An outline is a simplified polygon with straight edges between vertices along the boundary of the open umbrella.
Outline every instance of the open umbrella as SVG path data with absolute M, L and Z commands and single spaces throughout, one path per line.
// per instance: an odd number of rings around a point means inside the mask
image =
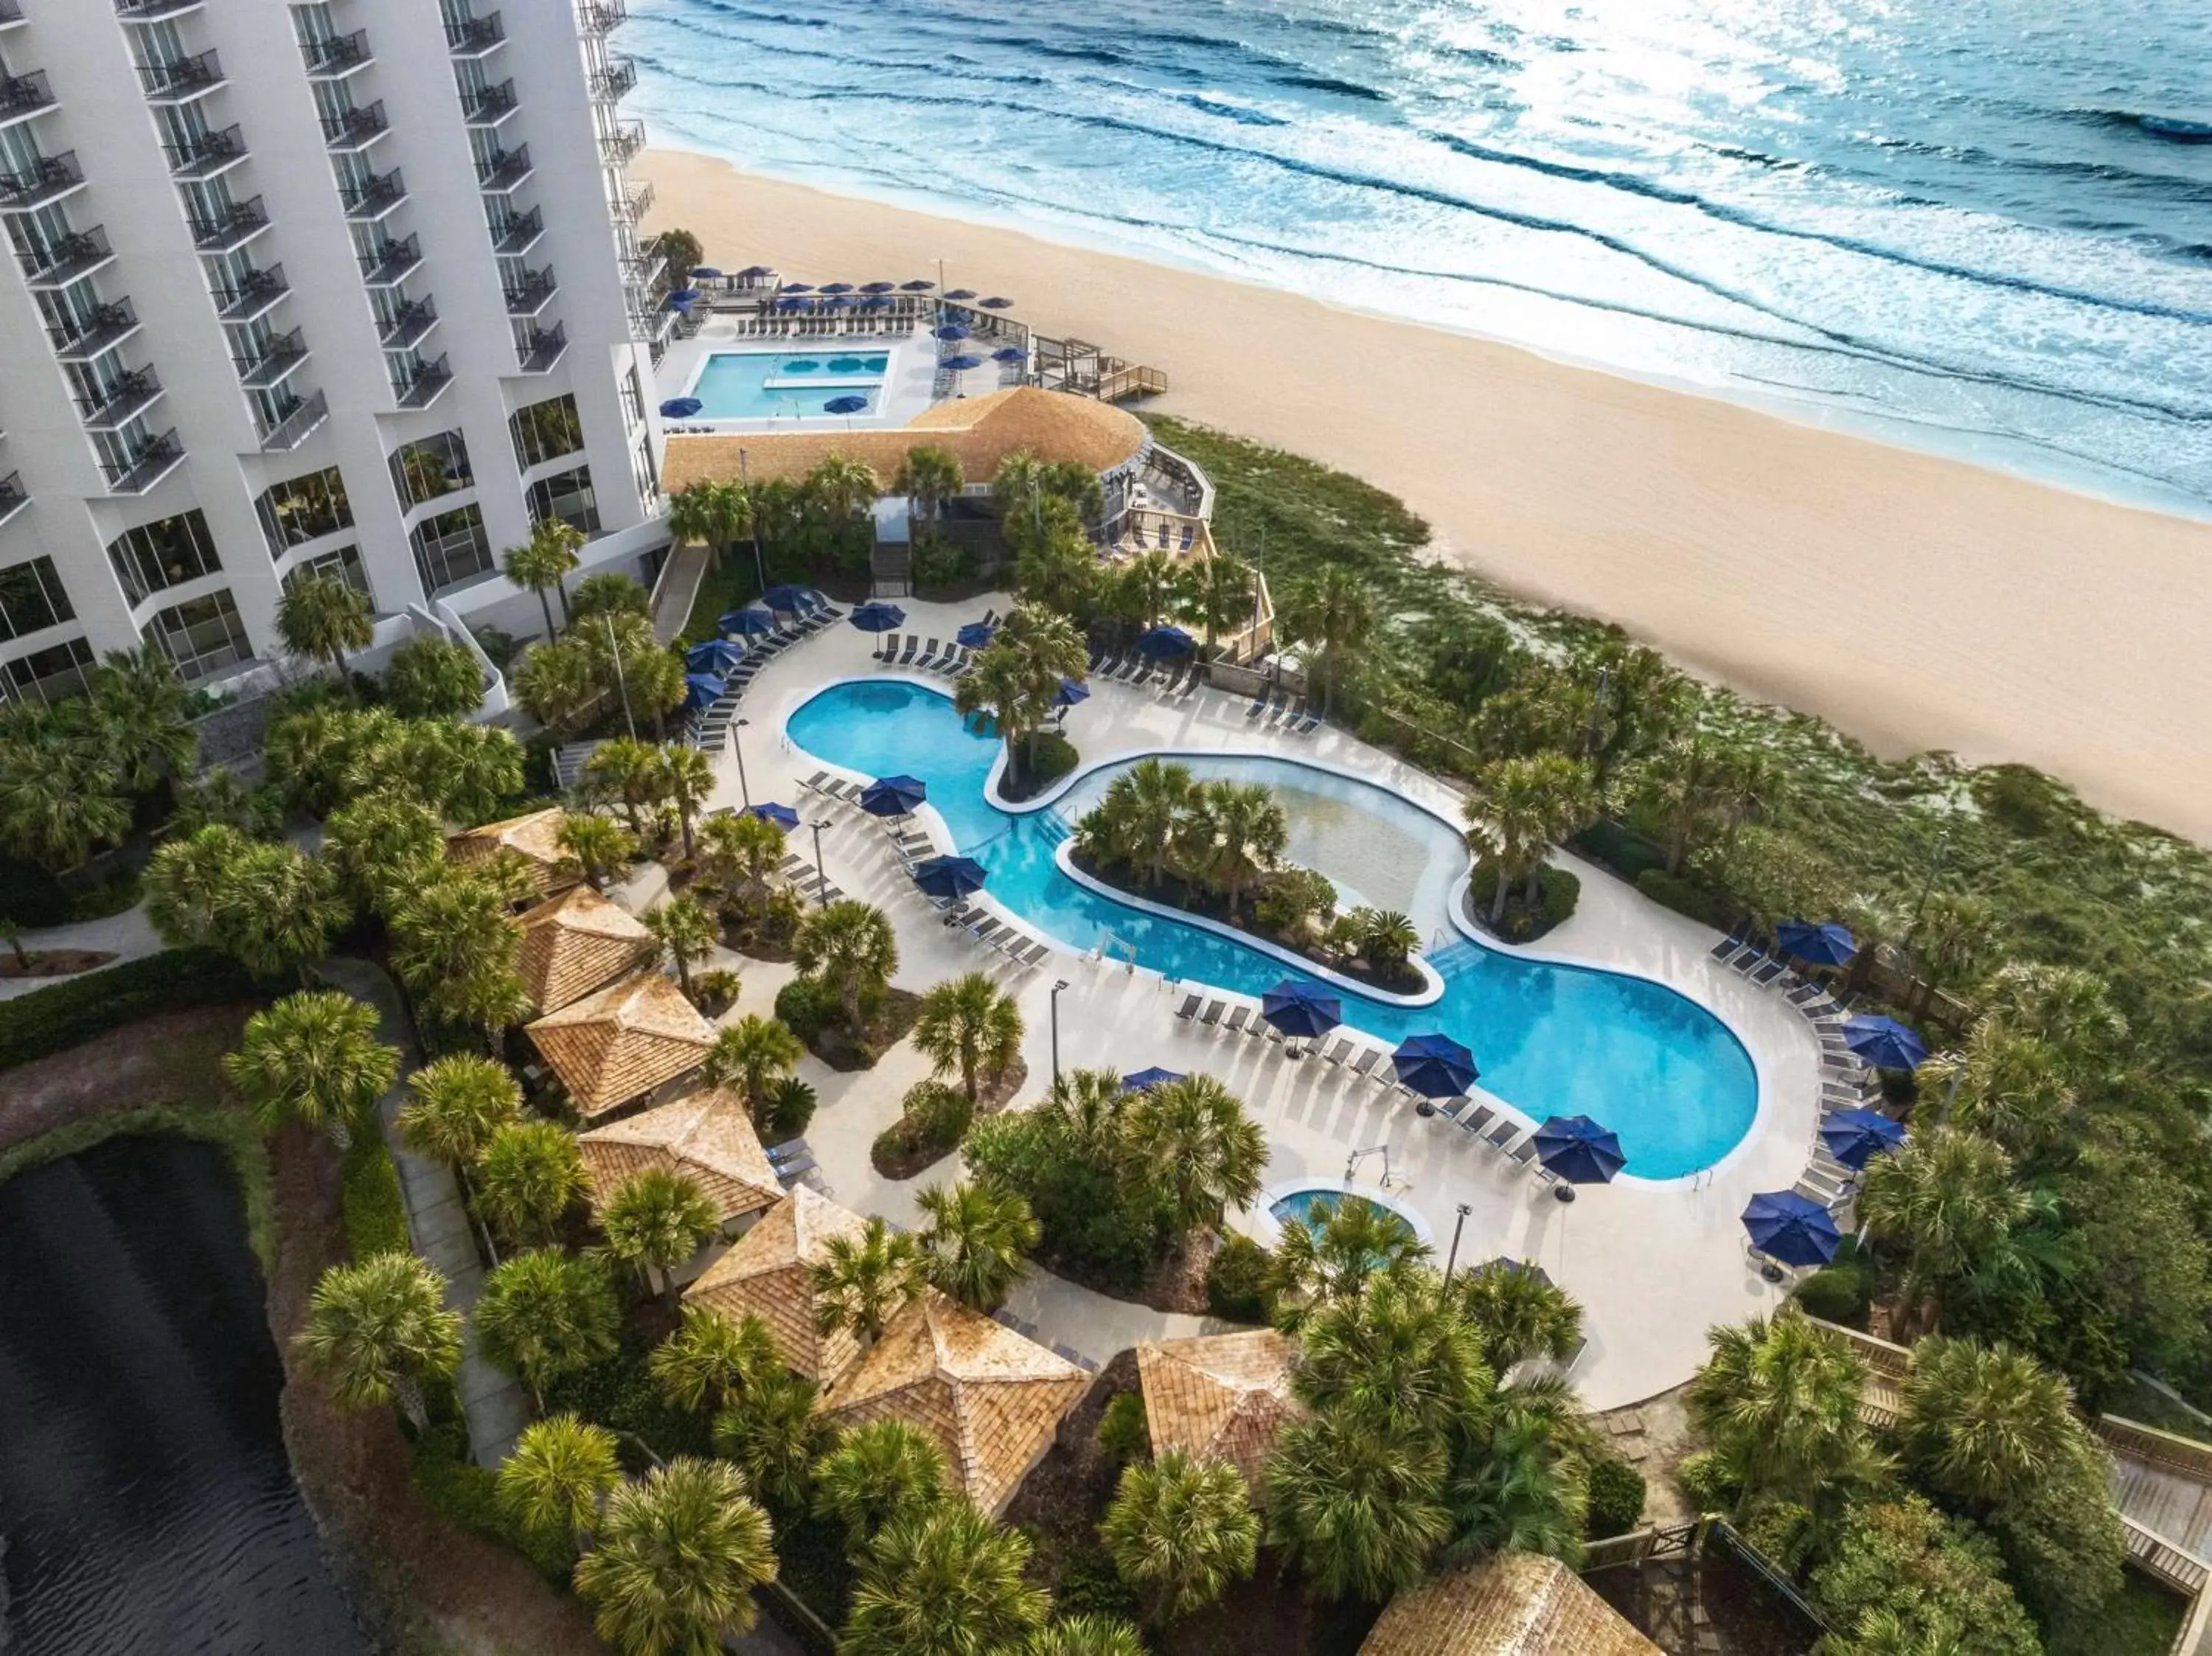
M 890 298 L 878 294 L 861 299 L 857 308 L 865 311 L 879 311 L 888 308 L 892 303 Z
M 712 705 L 726 693 L 726 682 L 721 676 L 709 673 L 693 672 L 685 675 L 686 692 L 684 706 L 686 712 L 696 712 Z
M 1880 1070 L 1915 1071 L 1929 1055 L 1924 1041 L 1916 1031 L 1885 1016 L 1853 1017 L 1844 1023 L 1844 1035 L 1846 1045 L 1868 1065 Z
M 688 669 L 699 673 L 726 673 L 733 670 L 743 659 L 745 653 L 742 646 L 719 638 L 695 645 L 685 652 L 685 662 Z
M 962 288 L 950 291 L 942 295 L 946 300 L 958 302 L 972 300 L 977 297 L 974 290 Z
M 986 872 L 980 864 L 963 856 L 940 856 L 915 864 L 913 873 L 915 884 L 929 897 L 940 900 L 958 900 L 982 889 L 988 881 Z
M 1901 1145 L 1905 1133 L 1902 1124 L 1875 1111 L 1855 1107 L 1836 1111 L 1823 1119 L 1819 1131 L 1826 1150 L 1838 1162 L 1855 1170 L 1863 1168 L 1875 1155 L 1891 1151 Z
M 1777 946 L 1784 955 L 1815 966 L 1838 967 L 1849 964 L 1858 950 L 1850 930 L 1838 924 L 1790 920 L 1776 926 Z
M 948 343 L 956 343 L 971 338 L 973 334 L 967 327 L 956 324 L 948 324 L 933 330 L 933 337 L 941 341 Z
M 762 635 L 775 631 L 776 622 L 767 610 L 749 607 L 727 612 L 717 619 L 717 631 L 726 635 L 751 636 Z
M 688 397 L 665 400 L 659 408 L 663 419 L 687 419 L 696 416 L 702 411 L 703 404 L 701 399 Z
M 785 282 L 780 289 L 781 293 L 798 294 L 810 294 L 815 291 L 812 285 L 804 282 Z
M 702 266 L 694 268 L 691 273 L 692 281 L 719 280 L 722 279 L 724 274 L 719 268 Z
M 833 415 L 850 415 L 866 410 L 869 400 L 863 395 L 843 395 L 828 400 L 823 405 L 825 411 Z
M 935 288 L 936 282 L 925 279 L 913 279 L 900 284 L 900 290 L 911 293 L 920 293 L 930 291 Z
M 1742 1213 L 1742 1223 L 1753 1246 L 1770 1259 L 1790 1267 L 1824 1265 L 1833 1258 L 1840 1244 L 1840 1235 L 1831 1214 L 1824 1206 L 1791 1191 L 1755 1193 Z M 1771 1272 L 1769 1279 L 1778 1280 L 1779 1272 Z
M 938 366 L 942 369 L 957 373 L 962 373 L 981 367 L 983 359 L 972 355 L 960 355 L 941 359 Z
M 1180 627 L 1166 625 L 1155 628 L 1141 634 L 1138 641 L 1138 650 L 1150 659 L 1164 659 L 1188 655 L 1195 646 L 1190 634 Z
M 873 281 L 860 285 L 860 292 L 871 295 L 881 295 L 889 294 L 896 290 L 896 284 L 885 281 Z
M 818 302 L 819 308 L 824 311 L 840 310 L 849 306 L 854 301 L 843 294 L 824 295 Z
M 1062 677 L 1055 690 L 1053 700 L 1054 707 L 1064 708 L 1076 705 L 1088 699 L 1091 694 L 1086 685 L 1073 678 Z
M 796 830 L 801 823 L 799 813 L 791 807 L 773 802 L 757 804 L 746 808 L 746 814 L 763 821 L 772 822 L 787 832 Z
M 1586 1183 L 1608 1183 L 1626 1161 L 1615 1134 L 1583 1114 L 1569 1117 L 1553 1116 L 1539 1127 L 1534 1139 L 1540 1162 L 1563 1181 L 1553 1192 L 1562 1200 L 1574 1200 L 1573 1186 Z
M 737 273 L 738 279 L 748 281 L 756 280 L 775 273 L 772 268 L 756 264 L 746 267 Z
M 1019 363 L 1028 360 L 1029 353 L 1019 348 L 1009 346 L 1002 348 L 992 353 L 993 360 L 1006 364 Z
M 1149 1090 L 1154 1087 L 1181 1081 L 1186 1078 L 1185 1073 L 1153 1066 L 1121 1077 L 1121 1089 L 1122 1092 L 1139 1092 Z
M 1014 301 L 1004 297 L 994 296 L 982 299 L 980 302 L 981 307 L 995 310 L 1002 310 L 1012 307 Z
M 846 294 L 854 291 L 854 285 L 844 282 L 835 282 L 822 285 L 819 291 L 824 294 L 837 295 Z
M 1341 1023 L 1341 1000 L 1312 984 L 1285 979 L 1264 993 L 1261 1003 L 1263 1019 L 1287 1036 L 1307 1039 L 1317 1038 Z
M 774 585 L 762 595 L 761 602 L 770 610 L 795 613 L 811 604 L 811 597 L 807 589 L 793 584 Z
M 852 625 L 866 632 L 880 633 L 904 625 L 906 618 L 905 612 L 895 604 L 872 602 L 859 604 L 849 613 L 848 619 Z
M 905 816 L 927 799 L 927 786 L 920 779 L 908 775 L 899 774 L 877 779 L 861 791 L 860 807 L 870 814 L 885 817 Z
M 1401 1041 L 1393 1054 L 1393 1065 L 1399 1082 L 1408 1089 L 1425 1098 L 1457 1097 L 1478 1077 L 1479 1071 L 1469 1049 L 1440 1033 L 1412 1035 Z
M 812 310 L 814 303 L 811 300 L 801 297 L 787 297 L 777 300 L 777 309 L 787 312 L 799 312 Z
M 962 647 L 971 649 L 981 649 L 990 643 L 996 629 L 994 624 L 986 622 L 978 622 L 963 625 L 956 634 L 956 642 Z

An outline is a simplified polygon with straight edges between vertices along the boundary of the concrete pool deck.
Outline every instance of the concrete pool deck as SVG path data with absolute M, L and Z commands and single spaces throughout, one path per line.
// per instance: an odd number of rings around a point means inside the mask
M 1747 1262 L 1738 1216 L 1753 1192 L 1790 1188 L 1807 1166 L 1820 1110 L 1818 1046 L 1809 1027 L 1774 990 L 1756 988 L 1708 955 L 1719 934 L 1650 903 L 1613 877 L 1569 858 L 1584 881 L 1577 914 L 1526 955 L 1639 974 L 1674 988 L 1725 1021 L 1753 1059 L 1759 1111 L 1744 1139 L 1710 1169 L 1681 1180 L 1620 1180 L 1570 1204 L 1446 1120 L 1422 1119 L 1332 1065 L 1287 1058 L 1282 1046 L 1189 1026 L 1173 1016 L 1180 997 L 1158 974 L 1057 948 L 1038 969 L 1024 970 L 960 932 L 949 932 L 897 865 L 890 840 L 873 820 L 801 793 L 796 783 L 825 767 L 783 737 L 790 713 L 830 683 L 883 673 L 870 654 L 878 639 L 840 624 L 765 666 L 740 707 L 744 765 L 753 800 L 793 804 L 820 834 L 830 878 L 848 894 L 882 907 L 899 935 L 899 986 L 918 991 L 963 971 L 983 970 L 1018 998 L 1028 1028 L 1024 1050 L 1031 1078 L 1016 1107 L 1041 1093 L 1051 1071 L 1050 987 L 1061 979 L 1060 1050 L 1063 1068 L 1164 1066 L 1215 1074 L 1244 1099 L 1271 1143 L 1265 1186 L 1343 1178 L 1354 1151 L 1388 1143 L 1391 1198 L 1421 1213 L 1444 1253 L 1462 1202 L 1469 1206 L 1457 1258 L 1462 1266 L 1504 1254 L 1540 1263 L 1584 1306 L 1589 1344 L 1572 1377 L 1590 1408 L 1608 1409 L 1680 1385 L 1705 1357 L 1706 1327 L 1771 1309 L 1783 1295 Z M 1249 726 L 1246 701 L 1209 689 L 1171 703 L 1146 690 L 1101 682 L 1067 721 L 1086 767 L 1159 749 L 1273 754 L 1363 775 L 1455 821 L 1459 796 L 1435 779 L 1332 727 L 1298 738 Z M 848 1207 L 912 1224 L 920 1180 L 889 1182 L 869 1166 L 870 1141 L 898 1114 L 900 1096 L 928 1067 L 904 1045 L 870 1071 L 848 1077 L 807 1060 L 803 1071 L 823 1100 L 808 1137 L 833 1194 Z M 1031 1272 L 1011 1307 L 1085 1355 L 1102 1361 L 1133 1340 L 1200 1331 L 1203 1319 L 1152 1313 Z M 910 631 L 945 639 L 1002 596 L 952 606 L 903 600 Z M 729 1016 L 766 1011 L 790 968 L 742 963 L 745 990 Z M 739 803 L 738 764 L 725 750 L 712 806 Z M 1376 1188 L 1384 1158 L 1370 1154 L 1349 1175 L 1354 1188 Z M 791 836 L 792 850 L 811 859 L 814 836 L 805 828 Z

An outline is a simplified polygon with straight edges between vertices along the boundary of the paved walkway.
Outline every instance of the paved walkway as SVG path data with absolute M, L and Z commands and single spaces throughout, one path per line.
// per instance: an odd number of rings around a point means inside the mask
M 27 950 L 81 949 L 112 952 L 116 957 L 108 966 L 158 953 L 165 947 L 141 906 L 99 919 L 23 932 L 22 943 Z M 4 1000 L 89 974 L 79 974 L 68 977 L 0 978 L 0 1000 Z
M 414 1249 L 446 1277 L 447 1304 L 466 1314 L 482 1293 L 484 1275 L 456 1179 L 450 1170 L 404 1148 L 395 1119 L 407 1094 L 405 1082 L 418 1056 L 406 1011 L 396 987 L 380 968 L 358 960 L 332 958 L 319 968 L 322 978 L 378 1010 L 385 1039 L 402 1050 L 400 1073 L 378 1107 L 381 1130 L 397 1167 Z M 522 1386 L 481 1356 L 472 1323 L 465 1332 L 464 1353 L 457 1384 L 468 1429 L 471 1458 L 481 1465 L 496 1466 L 505 1459 L 532 1413 Z

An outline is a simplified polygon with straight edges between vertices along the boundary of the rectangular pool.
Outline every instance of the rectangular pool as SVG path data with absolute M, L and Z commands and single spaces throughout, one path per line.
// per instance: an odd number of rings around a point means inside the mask
M 890 361 L 886 349 L 866 349 L 811 351 L 714 351 L 706 357 L 687 394 L 702 403 L 698 418 L 742 421 L 854 418 L 877 413 Z M 860 407 L 848 406 L 851 398 L 860 398 Z M 834 414 L 827 404 L 839 403 Z

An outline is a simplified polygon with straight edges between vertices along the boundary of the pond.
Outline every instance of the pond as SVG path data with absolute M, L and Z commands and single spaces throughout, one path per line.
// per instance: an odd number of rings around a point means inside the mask
M 0 1186 L 0 1647 L 13 1656 L 164 1656 L 179 1652 L 364 1656 L 369 1647 L 350 1617 L 289 1469 L 277 1414 L 283 1375 L 265 1319 L 264 1282 L 247 1241 L 235 1181 L 220 1149 L 176 1138 L 127 1138 L 28 1172 Z

